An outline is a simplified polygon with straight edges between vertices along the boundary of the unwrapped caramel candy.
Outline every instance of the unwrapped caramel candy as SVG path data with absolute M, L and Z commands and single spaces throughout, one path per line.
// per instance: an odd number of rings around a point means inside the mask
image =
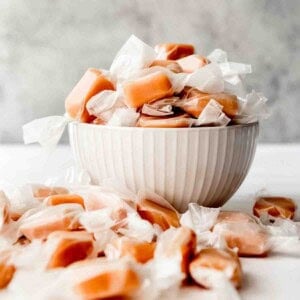
M 205 248 L 200 251 L 195 257 L 190 264 L 189 267 L 190 274 L 194 281 L 206 288 L 210 288 L 213 287 L 213 278 L 210 278 L 210 270 L 220 271 L 231 281 L 236 288 L 241 287 L 242 273 L 241 264 L 238 256 L 232 251 L 224 250 L 213 248 Z
M 296 206 L 292 199 L 283 197 L 261 197 L 256 200 L 256 201 L 253 208 L 253 214 L 258 217 L 266 213 L 267 214 L 274 217 L 278 217 L 288 219 L 293 219 L 296 208 Z
M 155 46 L 155 50 L 158 54 L 160 59 L 164 59 L 175 60 L 194 54 L 194 46 L 190 44 L 184 44 L 166 43 L 162 43 L 164 44 L 159 44 Z
M 173 227 L 178 227 L 180 226 L 178 214 L 175 209 L 171 209 L 167 207 L 162 206 L 155 202 L 147 199 L 143 199 L 137 203 L 137 210 L 140 216 L 144 219 L 148 221 L 153 224 L 157 224 L 163 229 L 161 230 L 165 230 L 172 226 Z
M 131 108 L 140 108 L 143 104 L 160 99 L 173 95 L 172 85 L 167 75 L 162 72 L 158 71 L 142 77 L 137 79 L 128 81 L 123 84 L 124 93 L 125 97 L 124 101 L 127 106 Z
M 67 97 L 65 101 L 65 105 L 66 111 L 70 117 L 83 122 L 88 122 L 92 119 L 87 110 L 86 107 L 87 102 L 95 95 L 100 92 L 104 90 L 113 90 L 114 88 L 113 84 L 104 76 L 100 70 L 92 68 L 89 68 Z

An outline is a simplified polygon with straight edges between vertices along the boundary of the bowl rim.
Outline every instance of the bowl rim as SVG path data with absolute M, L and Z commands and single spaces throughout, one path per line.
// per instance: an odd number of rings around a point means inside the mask
M 214 131 L 229 130 L 233 130 L 239 128 L 243 128 L 254 127 L 259 125 L 259 121 L 252 122 L 245 124 L 236 124 L 228 126 L 223 127 L 219 126 L 195 127 L 191 127 L 171 128 L 159 128 L 143 127 L 139 127 L 117 126 L 111 126 L 94 124 L 78 122 L 79 121 L 73 121 L 68 124 L 69 127 L 82 127 L 100 130 L 108 130 L 115 131 L 119 130 L 124 131 L 137 131 L 141 132 L 148 131 L 146 132 L 155 131 L 155 132 L 162 131 L 178 131 L 182 132 L 187 131 Z

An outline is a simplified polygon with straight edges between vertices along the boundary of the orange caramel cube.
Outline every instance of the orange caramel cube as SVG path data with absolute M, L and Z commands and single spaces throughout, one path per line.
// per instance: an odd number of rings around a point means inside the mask
M 178 228 L 171 228 L 163 233 L 159 238 L 157 244 L 155 254 L 155 258 L 173 257 L 179 254 L 181 257 L 181 269 L 184 274 L 188 274 L 188 268 L 189 264 L 193 257 L 195 253 L 197 240 L 194 231 L 189 228 L 185 227 L 180 227 Z
M 75 203 L 79 204 L 84 207 L 84 200 L 81 196 L 74 194 L 61 194 L 57 195 L 54 195 L 50 196 L 45 199 L 45 204 L 50 206 L 51 205 L 53 206 L 63 204 L 71 203 Z
M 176 60 L 190 55 L 194 54 L 194 46 L 190 44 L 186 44 L 168 43 L 162 43 L 164 44 L 159 44 L 155 46 L 155 51 L 159 54 L 159 58 L 162 59 Z
M 261 197 L 256 200 L 256 201 L 253 208 L 253 214 L 258 217 L 265 213 L 269 215 L 274 217 L 278 217 L 288 219 L 293 219 L 296 208 L 296 206 L 292 199 L 283 197 Z
M 36 198 L 43 199 L 47 197 L 52 195 L 63 194 L 67 194 L 69 193 L 68 189 L 67 189 L 63 187 L 59 187 L 57 186 L 51 187 L 43 185 L 34 185 L 32 186 L 33 196 Z
M 35 213 L 29 216 L 22 220 L 19 230 L 24 236 L 30 240 L 37 239 L 46 239 L 49 234 L 54 231 L 61 230 L 71 230 L 78 229 L 80 225 L 78 221 L 78 214 L 82 211 L 82 207 L 77 204 L 61 204 L 63 205 L 51 206 L 47 207 L 42 210 Z
M 190 127 L 191 123 L 191 120 L 188 114 L 180 114 L 175 116 L 157 117 L 151 116 L 141 115 L 138 121 L 137 126 L 141 127 L 158 128 L 175 128 Z
M 190 73 L 191 73 L 200 68 L 208 64 L 209 62 L 209 61 L 206 57 L 199 55 L 190 55 L 183 58 L 177 60 L 177 62 L 180 66 L 182 68 L 183 72 Z
M 208 281 L 206 270 L 209 271 L 210 269 L 223 272 L 233 284 L 238 289 L 241 285 L 242 277 L 242 273 L 241 264 L 239 258 L 233 251 L 229 251 L 213 248 L 205 248 L 200 251 L 195 257 L 190 264 L 189 267 L 190 274 L 194 281 L 206 288 L 211 288 L 212 283 Z
M 164 67 L 170 70 L 175 73 L 179 73 L 184 71 L 183 70 L 179 64 L 179 63 L 173 60 L 154 60 L 150 66 L 151 67 L 157 66 Z
M 137 210 L 140 216 L 144 219 L 148 221 L 153 224 L 157 224 L 163 229 L 161 230 L 165 230 L 172 226 L 174 227 L 178 227 L 180 226 L 179 219 L 178 215 L 176 211 L 166 207 L 160 205 L 153 201 L 147 199 L 143 199 L 137 203 Z
M 123 86 L 125 98 L 124 101 L 127 106 L 133 108 L 140 108 L 143 104 L 163 98 L 173 95 L 172 85 L 167 75 L 162 72 L 158 71 L 142 77 L 124 83 Z
M 107 255 L 113 255 L 114 258 L 118 258 L 126 256 L 130 256 L 140 263 L 145 263 L 149 260 L 153 258 L 156 244 L 155 242 L 148 242 L 140 241 L 123 237 L 124 238 L 119 238 L 113 241 L 109 245 L 107 249 L 107 251 L 114 252 Z
M 82 260 L 88 257 L 91 253 L 93 249 L 93 239 L 92 234 L 82 231 L 66 232 L 68 231 L 56 231 L 49 235 L 47 240 L 47 244 L 55 243 L 56 244 L 48 263 L 47 268 L 65 267 L 77 261 Z
M 12 265 L 5 265 L 7 264 L 3 263 L 4 262 L 0 263 L 0 289 L 2 289 L 6 288 L 8 284 L 9 284 L 13 277 L 16 270 L 14 266 Z
M 98 299 L 118 297 L 130 297 L 138 290 L 141 284 L 139 277 L 135 271 L 129 265 L 117 261 L 105 262 L 97 264 L 98 259 L 95 259 L 83 264 L 79 264 L 74 268 L 74 272 L 84 271 L 84 277 L 86 277 L 75 284 L 74 289 L 76 293 L 80 295 L 84 299 Z M 78 278 L 80 279 L 80 273 Z
M 70 117 L 83 122 L 89 122 L 91 118 L 86 108 L 87 102 L 95 95 L 100 92 L 104 90 L 113 90 L 114 88 L 113 84 L 102 74 L 100 70 L 92 68 L 89 68 L 67 97 L 65 101 L 65 105 L 66 111 Z
M 222 110 L 227 116 L 231 118 L 237 115 L 239 107 L 237 98 L 235 95 L 223 93 L 211 94 L 203 93 L 195 89 L 190 90 L 185 88 L 184 93 L 183 100 L 176 105 L 187 113 L 191 115 L 197 119 L 205 107 L 209 102 L 212 99 L 216 100 L 219 104 L 223 106 Z

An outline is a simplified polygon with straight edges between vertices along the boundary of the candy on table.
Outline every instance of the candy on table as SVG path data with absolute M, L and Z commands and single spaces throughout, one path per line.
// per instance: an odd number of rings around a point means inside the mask
M 140 279 L 138 275 L 126 261 L 116 260 L 109 261 L 103 258 L 98 258 L 76 263 L 69 269 L 76 274 L 74 289 L 74 292 L 85 299 L 99 299 L 117 297 L 129 297 L 134 295 L 140 287 L 141 283 Z
M 214 271 L 222 272 L 233 284 L 237 288 L 241 286 L 242 277 L 242 273 L 241 264 L 239 258 L 235 252 L 228 250 L 224 250 L 213 248 L 204 248 L 198 253 L 196 255 L 189 265 L 189 271 L 191 276 L 195 282 L 206 288 L 210 288 L 214 286 Z
M 9 200 L 3 191 L 0 191 L 0 232 L 5 224 L 9 223 L 10 219 L 9 201 Z
M 51 232 L 59 230 L 71 230 L 78 229 L 79 225 L 78 220 L 78 214 L 82 212 L 83 210 L 82 206 L 78 204 L 60 204 L 62 205 L 50 206 L 46 207 L 34 212 L 28 216 L 24 215 L 20 221 L 21 224 L 19 228 L 20 233 L 21 233 L 30 240 L 37 239 L 45 239 Z
M 47 197 L 52 195 L 63 194 L 67 194 L 69 193 L 68 189 L 64 188 L 65 187 L 53 186 L 54 187 L 44 185 L 35 184 L 31 185 L 34 198 L 43 199 Z
M 162 43 L 164 44 L 159 44 L 155 46 L 155 50 L 158 54 L 158 58 L 161 59 L 175 60 L 194 54 L 194 46 L 190 44 L 186 44 L 166 43 Z
M 258 217 L 262 216 L 263 214 L 267 214 L 273 217 L 278 217 L 288 219 L 293 219 L 296 208 L 296 206 L 294 202 L 291 198 L 281 197 L 272 197 L 262 196 L 264 197 L 259 197 L 256 201 L 253 207 L 253 214 Z
M 221 235 L 225 240 L 229 248 L 233 249 L 237 247 L 239 256 L 263 256 L 267 254 L 269 250 L 269 235 L 261 225 L 256 222 L 255 218 L 250 215 L 249 214 L 237 211 L 221 211 L 218 216 L 216 223 L 213 229 L 214 232 Z
M 196 249 L 196 235 L 192 229 L 185 227 L 180 227 L 178 228 L 170 228 L 161 234 L 158 239 L 154 256 L 156 258 L 172 258 L 172 257 L 176 258 L 180 257 L 180 262 L 181 270 L 184 274 L 188 274 L 189 264 L 193 257 Z
M 157 66 L 164 67 L 170 70 L 175 73 L 179 73 L 183 72 L 183 70 L 179 63 L 173 60 L 154 60 L 150 66 L 151 67 Z
M 188 114 L 183 113 L 172 116 L 158 117 L 151 116 L 141 115 L 138 121 L 137 126 L 141 127 L 160 128 L 173 128 L 190 127 L 192 122 L 191 123 L 191 119 Z
M 160 226 L 162 230 L 166 230 L 172 226 L 173 227 L 179 227 L 180 225 L 179 220 L 179 216 L 177 212 L 174 208 L 167 207 L 160 205 L 154 201 L 150 199 L 141 199 L 137 204 L 137 210 L 140 216 L 144 219 L 148 221 L 153 224 L 156 224 Z
M 194 88 L 186 87 L 182 94 L 183 100 L 177 103 L 177 106 L 184 110 L 186 112 L 193 116 L 193 117 L 198 118 L 201 113 L 211 99 L 213 99 L 223 106 L 222 110 L 227 116 L 231 118 L 237 115 L 239 107 L 238 104 L 238 100 L 235 95 L 223 93 L 211 94 L 204 93 Z
M 155 242 L 147 242 L 125 237 L 121 237 L 112 241 L 112 242 L 108 244 L 105 251 L 106 255 L 109 259 L 117 259 L 126 256 L 130 256 L 136 261 L 140 263 L 145 263 L 153 258 L 156 244 Z
M 51 251 L 51 255 L 47 265 L 48 269 L 60 267 L 65 267 L 77 261 L 83 260 L 87 258 L 91 254 L 93 250 L 93 239 L 92 234 L 88 233 L 84 231 L 76 231 L 72 232 L 64 231 L 56 231 L 48 235 L 46 245 Z
M 86 71 L 86 72 L 70 93 L 67 97 L 65 101 L 65 105 L 66 111 L 70 117 L 83 122 L 89 122 L 91 119 L 91 117 L 87 111 L 86 106 L 87 102 L 95 95 L 100 92 L 104 90 L 113 90 L 114 88 L 113 84 L 104 76 L 100 70 L 91 68 Z
M 16 270 L 15 266 L 10 264 L 8 264 L 8 265 L 3 262 L 0 262 L 0 289 L 2 289 L 6 288 L 12 279 Z
M 79 204 L 84 207 L 84 200 L 81 196 L 74 194 L 55 194 L 57 195 L 52 195 L 47 197 L 44 201 L 44 205 L 45 204 L 49 206 L 53 206 L 63 204 L 71 203 L 75 203 Z
M 180 66 L 181 67 L 183 72 L 190 73 L 191 73 L 200 68 L 204 66 L 209 63 L 209 60 L 205 57 L 200 55 L 194 54 L 195 55 L 190 55 L 183 58 L 177 60 L 177 62 Z
M 173 95 L 172 85 L 167 75 L 162 72 L 158 71 L 142 77 L 132 80 L 128 81 L 123 84 L 123 88 L 125 97 L 124 101 L 127 106 L 133 108 L 140 108 L 143 104 Z

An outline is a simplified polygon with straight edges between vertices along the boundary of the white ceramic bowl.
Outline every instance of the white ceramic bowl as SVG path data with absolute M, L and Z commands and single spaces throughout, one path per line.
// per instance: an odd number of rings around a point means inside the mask
M 87 170 L 95 184 L 100 184 L 105 178 L 115 178 L 123 183 L 132 190 L 148 189 L 157 193 L 164 197 L 180 211 L 186 210 L 189 202 L 196 202 L 205 206 L 221 206 L 231 197 L 241 184 L 248 172 L 254 156 L 257 142 L 258 130 L 258 122 L 245 125 L 237 125 L 225 127 L 177 128 L 166 129 L 127 127 L 112 127 L 80 123 L 70 123 L 69 128 L 70 141 L 76 163 L 81 167 Z

